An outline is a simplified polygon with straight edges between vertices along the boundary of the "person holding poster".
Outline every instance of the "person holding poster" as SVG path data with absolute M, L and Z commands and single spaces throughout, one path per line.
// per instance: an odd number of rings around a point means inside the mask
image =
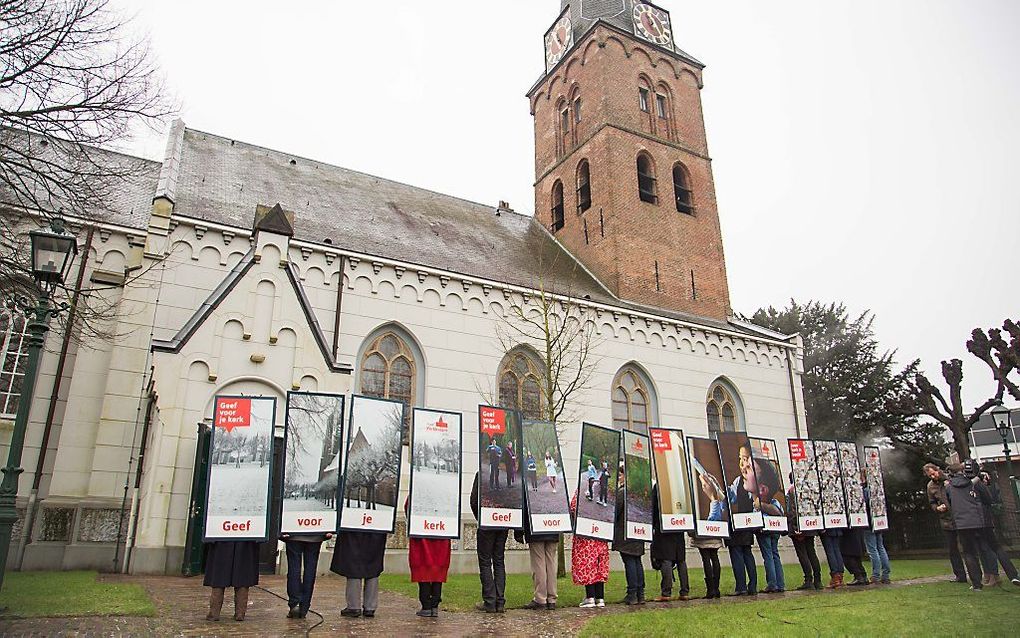
M 680 586 L 678 600 L 684 601 L 689 600 L 689 580 L 686 561 L 686 549 L 684 539 L 684 530 L 662 530 L 663 520 L 669 520 L 669 517 L 663 517 L 659 509 L 660 497 L 658 492 L 659 484 L 653 488 L 653 537 L 650 550 L 652 568 L 660 571 L 660 595 L 655 602 L 666 602 L 672 600 L 673 576 L 673 570 L 677 570 Z
M 655 520 L 662 531 L 694 531 L 693 499 L 683 431 L 661 428 L 649 428 L 658 498 L 655 501 L 660 516 Z
M 765 521 L 768 525 L 781 518 L 785 528 L 785 512 L 779 499 L 784 497 L 781 480 L 777 469 L 778 464 L 774 465 L 762 458 L 754 457 L 751 462 L 754 466 L 755 508 L 762 512 Z M 764 593 L 780 593 L 785 591 L 785 577 L 778 546 L 781 533 L 767 526 L 761 530 L 757 537 L 765 568 L 767 585 Z
M 607 542 L 575 533 L 573 540 L 571 556 L 571 565 L 572 579 L 574 583 L 585 587 L 585 597 L 578 607 L 585 608 L 600 608 L 605 607 L 605 584 L 608 580 L 609 574 L 609 547 Z M 575 491 L 570 506 L 572 515 L 579 516 L 579 505 L 583 501 L 583 497 L 579 499 L 579 491 Z
M 864 541 L 872 566 L 871 583 L 890 584 L 890 564 L 888 555 L 884 546 L 883 532 L 866 529 L 864 533 Z M 861 470 L 861 485 L 867 509 L 869 520 L 873 520 L 871 489 L 866 474 L 867 470 Z
M 410 504 L 408 515 L 408 537 L 454 539 L 460 536 L 462 443 L 462 414 L 414 407 L 412 417 L 410 447 Z
M 517 411 L 482 405 L 478 407 L 478 425 L 479 473 L 485 472 L 485 480 L 478 483 L 479 513 L 479 529 L 497 528 L 506 530 L 522 527 L 522 514 L 525 486 L 523 481 L 517 481 L 518 450 L 521 442 L 522 430 L 520 415 Z
M 400 401 L 353 395 L 347 437 L 347 454 L 345 462 L 339 526 L 340 530 L 381 532 L 385 535 L 394 531 L 398 495 L 400 490 L 400 470 L 403 442 L 404 404 Z
M 789 474 L 790 484 L 786 500 L 788 508 L 789 527 L 791 531 L 790 535 L 801 567 L 804 575 L 804 583 L 796 590 L 818 590 L 822 588 L 820 564 L 815 549 L 814 539 L 818 532 L 812 529 L 800 530 L 799 525 L 800 515 L 798 510 L 799 502 L 794 471 Z
M 259 560 L 259 543 L 252 541 L 221 541 L 210 543 L 208 547 L 203 585 L 211 588 L 210 607 L 206 619 L 212 621 L 219 621 L 226 587 L 234 587 L 234 621 L 244 621 L 246 613 L 249 595 L 249 588 L 258 584 L 259 580 L 258 564 Z
M 718 554 L 724 544 L 722 539 L 702 536 L 697 536 L 692 538 L 691 544 L 698 549 L 703 565 L 707 593 L 704 599 L 716 599 L 721 597 L 720 589 L 721 567 Z
M 625 530 L 625 539 L 650 542 L 652 538 L 653 509 L 652 504 L 652 469 L 649 452 L 649 440 L 647 436 L 635 432 L 623 431 L 624 451 L 621 468 L 625 479 L 621 486 L 623 494 Z
M 557 573 L 558 567 L 557 548 L 562 536 L 558 533 L 535 533 L 532 524 L 535 519 L 531 515 L 527 499 L 526 498 L 524 513 L 524 530 L 514 530 L 514 538 L 519 543 L 526 543 L 528 547 L 534 590 L 533 599 L 523 608 L 531 610 L 554 610 L 558 599 L 557 584 Z M 569 521 L 569 508 L 566 516 Z
M 287 617 L 301 619 L 306 617 L 314 589 L 319 555 L 322 543 L 332 537 L 332 534 L 281 534 L 279 539 L 284 542 L 287 562 L 287 587 L 289 611 Z
M 721 482 L 722 470 L 717 441 L 695 437 L 688 437 L 688 446 L 695 485 L 698 489 L 697 496 L 694 500 L 696 525 L 696 536 L 703 537 L 726 538 L 729 534 L 728 498 Z
M 379 589 L 379 577 L 383 570 L 384 557 L 387 538 L 387 533 L 342 530 L 338 534 L 330 569 L 335 573 L 347 579 L 345 593 L 346 605 L 340 616 L 373 618 L 378 607 Z
M 624 566 L 627 585 L 625 598 L 623 602 L 627 605 L 645 604 L 645 582 L 642 558 L 645 552 L 645 541 L 632 539 L 629 532 L 631 524 L 627 521 L 626 506 L 626 498 L 617 501 L 617 508 L 612 549 L 620 554 Z M 626 469 L 624 463 L 621 459 L 618 477 L 617 493 L 626 492 Z
M 618 475 L 621 458 L 621 436 L 619 431 L 584 422 L 582 429 L 578 489 L 579 497 L 576 505 L 575 534 L 608 541 L 613 541 L 618 499 L 623 496 L 617 494 Z
M 484 510 L 480 503 L 480 472 L 475 474 L 470 500 L 472 512 L 479 524 L 476 529 L 476 549 L 478 560 L 483 602 L 476 606 L 477 610 L 489 613 L 505 613 L 505 586 L 506 582 L 505 559 L 505 547 L 510 528 L 488 528 L 482 527 L 480 515 Z
M 408 560 L 412 582 L 418 583 L 421 609 L 415 614 L 419 617 L 438 618 L 443 583 L 446 582 L 451 558 L 451 540 L 447 538 L 426 538 L 411 536 L 408 542 Z M 412 498 L 410 494 L 405 502 L 405 514 L 410 517 Z

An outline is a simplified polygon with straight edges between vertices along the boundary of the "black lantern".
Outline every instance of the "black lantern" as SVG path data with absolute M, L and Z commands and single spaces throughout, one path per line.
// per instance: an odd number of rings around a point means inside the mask
M 63 218 L 56 217 L 51 220 L 51 230 L 35 230 L 30 232 L 31 246 L 32 268 L 34 278 L 46 289 L 63 281 L 69 270 L 77 251 L 77 245 L 75 237 L 65 232 Z
M 1007 441 L 1009 432 L 1011 427 L 1010 420 L 1010 416 L 1011 410 L 1000 403 L 990 410 L 991 415 L 996 429 L 1002 437 L 1004 442 Z

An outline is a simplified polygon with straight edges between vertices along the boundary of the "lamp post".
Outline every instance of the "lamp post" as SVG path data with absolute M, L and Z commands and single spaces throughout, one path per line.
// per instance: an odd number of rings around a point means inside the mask
M 1020 495 L 1017 490 L 1016 473 L 1014 472 L 1011 452 L 1008 443 L 1008 436 L 1011 431 L 1011 410 L 1006 408 L 1001 402 L 990 410 L 995 427 L 1001 438 L 1003 443 L 1003 449 L 1008 470 L 1011 489 L 1013 493 L 1015 506 L 1020 510 Z
M 77 246 L 74 236 L 65 232 L 63 219 L 56 217 L 50 221 L 50 230 L 37 230 L 29 232 L 31 243 L 32 274 L 37 284 L 37 297 L 33 303 L 27 299 L 18 301 L 27 316 L 26 336 L 27 356 L 19 402 L 6 466 L 2 468 L 3 478 L 0 488 L 0 589 L 2 589 L 13 525 L 17 519 L 16 503 L 19 476 L 24 471 L 20 466 L 30 409 L 34 392 L 39 360 L 50 318 L 66 308 L 68 304 L 52 307 L 50 296 L 66 275 L 77 252 Z

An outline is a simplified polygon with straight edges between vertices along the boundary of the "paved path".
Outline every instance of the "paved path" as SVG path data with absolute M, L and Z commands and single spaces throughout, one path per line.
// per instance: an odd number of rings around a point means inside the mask
M 372 635 L 381 638 L 418 636 L 509 636 L 526 634 L 531 637 L 574 635 L 594 615 L 624 613 L 684 606 L 738 604 L 749 599 L 700 600 L 630 607 L 612 604 L 603 610 L 564 608 L 554 611 L 511 610 L 501 615 L 472 612 L 442 612 L 439 619 L 416 618 L 417 601 L 397 593 L 381 592 L 377 619 L 349 619 L 340 617 L 339 611 L 342 606 L 344 578 L 324 575 L 317 580 L 315 594 L 322 620 L 310 612 L 306 620 L 286 620 L 286 605 L 269 592 L 285 596 L 285 578 L 281 576 L 262 576 L 260 589 L 253 588 L 246 620 L 239 623 L 232 619 L 232 595 L 228 590 L 221 621 L 215 623 L 204 620 L 208 602 L 208 589 L 202 587 L 200 578 L 166 577 L 142 577 L 107 575 L 104 580 L 139 583 L 146 587 L 156 604 L 158 616 L 154 618 L 114 617 L 47 618 L 0 621 L 0 636 L 300 636 L 333 633 L 352 636 Z M 758 600 L 809 595 L 822 596 L 852 595 L 853 591 L 866 591 L 872 587 L 848 589 L 843 591 L 795 592 L 759 596 Z M 882 588 L 895 588 L 945 580 L 945 576 L 897 581 Z

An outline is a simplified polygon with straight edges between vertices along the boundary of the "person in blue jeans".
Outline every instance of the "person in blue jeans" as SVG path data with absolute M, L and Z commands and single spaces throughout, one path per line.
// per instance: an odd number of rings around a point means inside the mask
M 333 536 L 325 532 L 324 534 L 281 534 L 280 538 L 285 542 L 288 569 L 287 574 L 288 613 L 287 618 L 305 618 L 310 605 L 316 578 L 318 560 L 322 543 Z
M 755 484 L 756 492 L 754 502 L 756 509 L 766 516 L 784 517 L 785 513 L 780 502 L 774 496 L 781 491 L 780 478 L 774 466 L 766 460 L 754 458 Z M 756 536 L 763 560 L 767 584 L 764 593 L 779 593 L 785 591 L 785 577 L 779 551 L 779 543 L 780 533 L 766 530 L 759 532 Z
M 825 529 L 821 534 L 821 538 L 830 572 L 830 582 L 827 589 L 835 589 L 844 586 L 844 575 L 845 567 L 840 546 L 843 530 L 839 528 Z
M 866 549 L 872 563 L 871 583 L 891 584 L 890 574 L 891 570 L 888 555 L 884 546 L 883 532 L 877 532 L 869 528 L 864 531 L 864 538 Z M 872 520 L 872 515 L 870 501 L 870 490 L 863 470 L 862 469 L 860 481 L 862 487 L 869 520 Z
M 756 566 L 751 548 L 754 541 L 754 532 L 750 530 L 731 531 L 730 537 L 725 541 L 729 549 L 731 564 L 735 579 L 735 591 L 727 596 L 757 596 L 757 579 Z

